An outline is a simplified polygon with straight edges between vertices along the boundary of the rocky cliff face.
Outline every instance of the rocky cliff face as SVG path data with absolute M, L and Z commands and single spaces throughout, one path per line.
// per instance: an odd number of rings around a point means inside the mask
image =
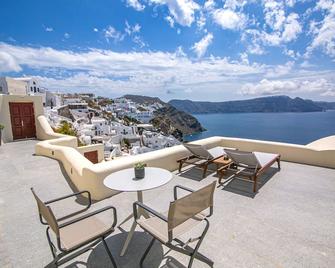
M 174 107 L 169 104 L 164 102 L 158 98 L 149 97 L 145 96 L 133 95 L 126 95 L 123 97 L 131 100 L 136 103 L 144 105 L 158 104 L 161 106 L 154 113 L 154 117 L 151 121 L 154 127 L 159 129 L 163 132 L 167 134 L 171 134 L 180 139 L 182 135 L 187 135 L 196 133 L 201 132 L 205 130 L 196 118 L 190 114 L 186 112 L 180 110 Z

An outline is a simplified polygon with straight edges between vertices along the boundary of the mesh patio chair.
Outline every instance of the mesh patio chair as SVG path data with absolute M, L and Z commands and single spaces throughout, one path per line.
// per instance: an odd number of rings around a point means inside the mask
M 57 267 L 91 249 L 91 247 L 102 241 L 109 257 L 114 267 L 116 268 L 117 266 L 105 240 L 106 237 L 112 233 L 117 222 L 117 217 L 116 210 L 113 206 L 108 206 L 90 213 L 78 217 L 74 219 L 73 216 L 80 214 L 88 209 L 91 205 L 91 197 L 89 191 L 83 191 L 75 193 L 62 197 L 45 202 L 44 202 L 35 194 L 33 187 L 31 190 L 37 203 L 40 221 L 44 225 L 49 225 L 46 229 L 46 234 L 47 238 L 53 258 L 52 264 Z M 85 208 L 60 218 L 56 219 L 54 214 L 49 205 L 50 204 L 72 197 L 81 195 L 86 194 L 90 203 Z M 107 225 L 96 216 L 101 213 L 105 212 L 108 210 L 112 210 L 113 214 L 113 221 L 111 225 Z M 50 230 L 56 235 L 57 247 L 54 244 L 51 239 Z M 71 219 L 65 222 L 63 221 L 71 217 Z
M 228 178 L 228 182 L 235 178 L 245 180 L 246 177 L 248 182 L 253 181 L 253 193 L 257 192 L 257 181 L 259 176 L 276 162 L 278 166 L 278 170 L 280 170 L 280 155 L 276 154 L 259 152 L 248 152 L 244 151 L 236 150 L 225 149 L 225 151 L 228 156 L 233 162 L 236 168 L 237 169 L 227 169 L 235 173 L 230 177 Z M 223 173 L 222 174 L 219 179 L 219 184 L 222 185 Z
M 167 217 L 159 213 L 140 202 L 135 202 L 133 206 L 135 218 L 140 227 L 150 234 L 153 237 L 140 262 L 141 267 L 143 267 L 143 263 L 153 244 L 157 240 L 171 249 L 190 256 L 190 260 L 188 264 L 189 268 L 192 266 L 194 258 L 206 263 L 212 267 L 214 262 L 198 252 L 198 250 L 209 228 L 209 222 L 207 218 L 213 214 L 213 198 L 216 182 L 214 182 L 196 191 L 179 185 L 174 187 L 174 201 L 170 203 L 169 210 L 167 214 Z M 204 229 L 201 235 L 195 238 L 190 238 L 187 242 L 183 242 L 179 237 L 185 234 L 200 223 L 205 223 Z M 178 199 L 177 190 L 180 189 L 191 193 Z M 147 212 L 152 216 L 148 218 L 141 217 L 141 209 Z M 198 241 L 193 249 L 187 244 Z
M 191 153 L 191 155 L 180 159 L 177 161 L 179 164 L 179 171 L 180 173 L 183 166 L 183 164 L 192 164 L 203 169 L 203 173 L 202 177 L 204 178 L 207 174 L 208 166 L 211 164 L 217 159 L 225 155 L 224 148 L 219 146 L 207 150 L 204 146 L 196 144 L 188 143 L 183 143 L 184 147 Z

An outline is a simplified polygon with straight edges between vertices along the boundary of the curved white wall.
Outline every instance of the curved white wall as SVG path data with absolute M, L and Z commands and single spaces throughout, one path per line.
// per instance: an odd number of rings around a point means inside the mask
M 116 171 L 126 168 L 133 167 L 136 162 L 144 162 L 149 166 L 160 167 L 173 171 L 178 168 L 177 160 L 187 155 L 187 150 L 181 145 L 173 147 L 138 155 L 121 158 L 115 160 L 93 164 L 82 155 L 77 147 L 77 138 L 54 133 L 44 116 L 39 116 L 37 125 L 38 131 L 38 138 L 43 140 L 36 145 L 36 154 L 50 157 L 58 160 L 62 162 L 68 175 L 78 190 L 90 190 L 93 199 L 98 200 L 117 194 L 118 192 L 110 190 L 103 185 L 103 181 L 106 176 Z M 269 142 L 253 140 L 221 137 L 212 137 L 194 142 L 210 148 L 217 146 L 234 147 L 241 150 L 277 153 L 281 154 L 283 160 L 313 165 L 335 168 L 335 149 L 329 149 L 317 150 L 306 146 L 274 142 Z M 328 148 L 334 148 L 334 144 L 330 144 Z M 335 141 L 331 138 L 331 143 Z

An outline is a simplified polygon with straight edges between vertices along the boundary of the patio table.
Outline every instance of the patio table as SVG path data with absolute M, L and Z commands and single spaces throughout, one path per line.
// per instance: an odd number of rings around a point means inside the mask
M 143 191 L 152 189 L 157 188 L 167 183 L 171 180 L 173 176 L 171 172 L 167 170 L 161 168 L 149 167 L 145 167 L 145 177 L 142 179 L 135 179 L 134 168 L 130 168 L 118 171 L 111 174 L 104 179 L 104 185 L 110 189 L 125 192 L 137 192 L 137 199 L 139 202 L 143 202 Z M 124 255 L 127 249 L 136 227 L 137 224 L 134 218 L 134 221 L 129 232 L 120 254 L 120 257 Z M 121 223 L 120 222 L 119 226 L 133 217 L 133 212 Z M 149 216 L 147 212 L 141 210 L 141 216 L 148 218 Z

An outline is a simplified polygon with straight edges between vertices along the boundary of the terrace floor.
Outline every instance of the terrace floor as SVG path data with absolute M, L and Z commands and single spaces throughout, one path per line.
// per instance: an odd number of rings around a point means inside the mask
M 286 162 L 282 162 L 282 169 L 278 173 L 274 167 L 262 178 L 266 182 L 255 197 L 251 193 L 251 184 L 236 180 L 225 189 L 218 188 L 215 193 L 214 214 L 210 219 L 210 229 L 199 251 L 212 259 L 215 267 L 334 267 L 335 257 L 335 170 Z M 6 144 L 0 148 L 0 267 L 45 267 L 52 260 L 45 234 L 45 227 L 39 223 L 36 204 L 30 191 L 32 185 L 38 194 L 45 200 L 71 193 L 71 188 L 60 164 L 52 159 L 33 155 L 35 141 L 24 141 Z M 200 181 L 199 172 L 192 168 L 180 176 L 175 175 L 170 183 L 160 188 L 144 193 L 144 201 L 158 210 L 166 210 L 168 203 L 172 198 L 172 189 L 175 184 L 181 184 L 196 189 L 216 179 L 213 174 Z M 139 260 L 151 238 L 138 228 L 125 256 L 120 258 L 119 253 L 127 233 L 119 230 L 106 239 L 119 267 L 138 267 Z M 178 253 L 170 252 L 156 242 L 146 262 L 146 267 L 169 267 L 180 268 L 187 266 L 188 258 Z M 74 260 L 69 262 L 66 267 L 110 267 L 110 262 L 102 245 L 98 244 L 95 248 Z M 109 204 L 117 207 L 119 222 L 131 212 L 132 204 L 136 198 L 136 193 L 123 193 L 93 205 L 92 210 Z M 60 205 L 58 212 L 64 213 L 72 209 L 68 202 Z M 209 267 L 196 260 L 193 267 Z M 130 222 L 124 225 L 124 230 L 129 230 Z M 74 206 L 79 206 L 78 202 L 72 201 Z

